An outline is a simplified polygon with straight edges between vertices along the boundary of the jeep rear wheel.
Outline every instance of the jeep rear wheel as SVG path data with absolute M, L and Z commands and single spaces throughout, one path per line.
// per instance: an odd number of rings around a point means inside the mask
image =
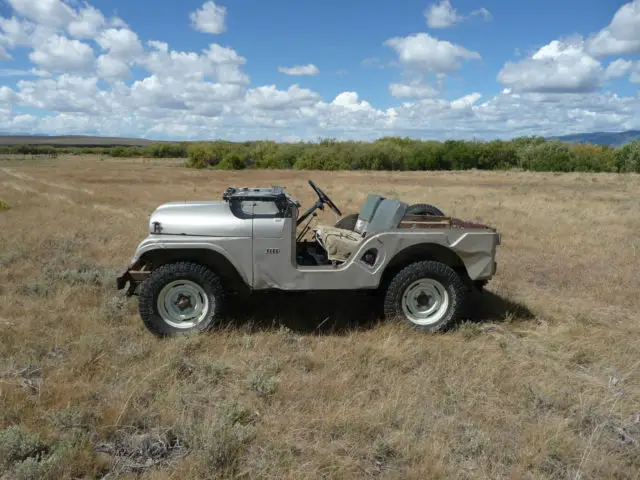
M 384 307 L 384 313 L 386 318 L 394 318 L 399 317 L 417 328 L 425 331 L 434 332 L 446 329 L 459 319 L 462 313 L 466 296 L 466 288 L 461 278 L 452 268 L 445 264 L 434 261 L 421 261 L 409 265 L 396 274 L 390 283 L 385 294 Z
M 163 336 L 189 332 L 194 330 L 203 331 L 209 329 L 220 316 L 224 298 L 224 293 L 219 277 L 209 269 L 199 264 L 188 262 L 178 262 L 160 266 L 142 283 L 140 292 L 139 311 L 146 328 L 156 335 Z

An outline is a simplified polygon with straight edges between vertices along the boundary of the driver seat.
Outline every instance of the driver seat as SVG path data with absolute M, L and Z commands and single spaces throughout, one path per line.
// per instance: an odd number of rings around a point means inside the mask
M 373 234 L 396 228 L 404 216 L 408 207 L 407 203 L 397 200 L 383 199 L 375 210 L 372 218 L 367 227 L 365 232 L 361 233 L 329 226 L 318 226 L 314 230 L 318 243 L 324 248 L 328 255 L 328 259 L 332 261 L 342 262 L 346 261 L 362 241 L 366 235 Z

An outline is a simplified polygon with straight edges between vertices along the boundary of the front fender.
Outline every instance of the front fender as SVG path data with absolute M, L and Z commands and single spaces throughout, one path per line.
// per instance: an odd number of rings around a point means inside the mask
M 181 235 L 151 235 L 140 242 L 129 265 L 129 272 L 135 269 L 144 257 L 153 252 L 160 251 L 168 253 L 179 250 L 204 250 L 216 253 L 223 257 L 237 272 L 241 278 L 247 285 L 251 285 L 253 277 L 252 246 L 250 237 L 196 237 Z

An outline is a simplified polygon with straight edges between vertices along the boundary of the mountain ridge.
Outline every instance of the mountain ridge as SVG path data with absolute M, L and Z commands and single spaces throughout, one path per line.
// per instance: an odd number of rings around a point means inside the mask
M 147 140 L 149 139 L 122 137 L 108 137 L 85 135 L 62 135 L 58 136 L 18 134 L 16 135 L 0 135 L 0 146 L 29 145 L 68 147 L 100 147 L 123 146 L 143 146 L 154 143 L 166 143 L 165 141 Z
M 14 135 L 0 135 L 0 146 L 27 145 L 34 145 L 66 147 L 102 147 L 125 146 L 144 146 L 155 143 L 182 143 L 182 141 L 154 140 L 142 138 L 126 137 L 116 137 L 84 135 L 41 135 L 18 134 Z M 589 143 L 599 145 L 620 146 L 635 140 L 640 140 L 640 129 L 615 132 L 587 132 L 557 136 L 551 136 L 543 137 L 547 140 L 557 140 L 569 143 Z M 184 143 L 194 143 L 197 141 L 184 141 Z
M 640 130 L 625 130 L 627 131 L 613 132 L 588 132 L 558 136 L 544 137 L 548 140 L 558 140 L 569 143 L 589 143 L 599 145 L 620 146 L 635 140 L 640 140 Z

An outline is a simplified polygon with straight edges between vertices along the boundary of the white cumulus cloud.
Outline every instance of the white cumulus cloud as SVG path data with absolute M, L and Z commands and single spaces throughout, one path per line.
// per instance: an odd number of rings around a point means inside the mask
M 609 79 L 614 78 L 621 78 L 627 75 L 631 70 L 634 64 L 633 62 L 628 60 L 622 59 L 617 59 L 608 65 L 605 71 L 605 78 Z
M 364 100 L 360 100 L 357 92 L 350 91 L 348 92 L 343 92 L 336 96 L 336 98 L 332 101 L 332 105 L 354 111 L 357 110 L 374 110 L 370 103 Z
M 0 17 L 0 45 L 3 45 L 12 50 L 17 47 L 28 46 L 44 41 L 47 37 L 53 33 L 50 29 L 40 28 L 31 22 L 21 20 L 15 17 L 7 18 Z
M 250 83 L 248 76 L 239 69 L 246 63 L 246 59 L 238 54 L 233 49 L 216 44 L 212 44 L 200 54 L 193 52 L 186 52 L 171 50 L 166 42 L 150 41 L 151 49 L 140 62 L 148 71 L 155 75 L 174 78 L 197 79 L 212 78 L 221 83 L 242 84 Z
M 620 55 L 640 53 L 640 0 L 635 0 L 621 6 L 614 15 L 609 25 L 594 35 L 588 38 L 587 43 L 587 49 L 590 54 L 598 57 L 603 56 Z
M 442 0 L 437 4 L 430 4 L 428 8 L 425 11 L 425 16 L 427 20 L 427 25 L 431 28 L 447 28 L 452 26 L 461 20 L 456 11 L 452 6 L 449 0 Z
M 5 103 L 5 104 L 13 102 L 17 97 L 17 96 L 14 91 L 10 88 L 6 86 L 0 86 L 0 102 Z
M 74 19 L 67 25 L 67 30 L 71 36 L 81 39 L 91 38 L 95 38 L 106 23 L 105 17 L 102 12 L 92 6 L 87 4 L 84 8 L 80 9 L 78 13 L 74 15 Z
M 102 78 L 113 81 L 126 79 L 130 74 L 130 68 L 128 63 L 112 55 L 106 54 L 108 55 L 100 55 L 97 59 L 97 73 Z
M 634 84 L 640 84 L 640 61 L 635 61 L 637 62 L 633 62 L 629 70 L 630 70 L 629 81 Z
M 16 69 L 0 69 L 0 77 L 10 77 L 14 76 L 19 77 L 28 77 L 32 76 L 39 77 L 49 77 L 51 74 L 48 72 L 34 68 L 28 70 Z
M 451 107 L 455 109 L 470 108 L 483 96 L 479 93 L 475 92 L 470 94 L 469 94 L 455 100 L 451 102 Z
M 28 107 L 67 113 L 71 112 L 95 115 L 108 112 L 108 107 L 100 100 L 104 95 L 98 87 L 96 77 L 82 77 L 75 75 L 64 74 L 54 79 L 26 80 L 19 81 L 17 95 L 19 104 Z
M 56 28 L 65 28 L 75 17 L 73 9 L 65 3 L 59 0 L 7 0 L 9 5 L 18 13 L 30 20 L 44 26 Z
M 100 55 L 97 60 L 97 72 L 99 76 L 107 80 L 112 81 L 124 80 L 130 76 L 130 67 L 137 63 L 139 63 L 144 52 L 143 46 L 136 33 L 128 28 L 108 28 L 100 33 L 95 40 L 106 54 Z
M 313 64 L 309 64 L 305 65 L 298 65 L 291 67 L 278 67 L 279 71 L 288 75 L 297 76 L 309 76 L 318 75 L 320 72 L 318 68 Z
M 433 73 L 449 73 L 459 69 L 461 60 L 481 59 L 480 54 L 448 41 L 440 40 L 426 33 L 418 33 L 404 37 L 394 37 L 386 40 L 384 44 L 396 50 L 400 63 L 410 70 Z
M 94 53 L 92 48 L 87 44 L 74 39 L 72 40 L 60 35 L 54 34 L 45 42 L 35 48 L 29 55 L 30 60 L 43 69 L 56 72 L 62 72 L 73 73 L 88 72 L 93 68 L 94 60 Z
M 575 40 L 554 40 L 541 48 L 531 57 L 517 63 L 507 62 L 498 74 L 498 81 L 518 91 L 539 92 L 566 92 L 573 93 L 594 91 L 599 88 L 602 75 L 602 67 L 600 63 L 584 51 L 584 43 L 581 39 Z
M 486 8 L 482 7 L 476 10 L 472 11 L 468 17 L 459 14 L 455 8 L 451 4 L 450 0 L 440 0 L 440 2 L 430 4 L 424 12 L 428 27 L 438 29 L 449 28 L 468 19 L 468 18 L 479 15 L 483 17 L 485 21 L 491 20 L 492 16 Z
M 143 47 L 136 33 L 127 28 L 109 28 L 101 33 L 95 40 L 100 45 L 103 50 L 108 50 L 109 54 L 121 59 L 132 60 L 136 59 L 143 51 Z
M 226 31 L 225 19 L 226 17 L 226 7 L 217 5 L 215 2 L 210 0 L 206 2 L 198 9 L 190 14 L 191 25 L 195 30 L 206 33 L 216 34 L 220 34 Z
M 412 98 L 416 99 L 429 98 L 434 98 L 439 96 L 439 91 L 430 85 L 419 82 L 411 82 L 409 83 L 393 83 L 389 85 L 389 91 L 392 96 L 396 98 Z
M 247 106 L 261 109 L 276 109 L 280 110 L 284 109 L 297 108 L 310 105 L 320 99 L 319 95 L 315 92 L 311 90 L 299 87 L 299 85 L 295 84 L 284 91 L 277 89 L 275 85 L 263 86 L 248 90 L 245 97 L 245 102 Z

